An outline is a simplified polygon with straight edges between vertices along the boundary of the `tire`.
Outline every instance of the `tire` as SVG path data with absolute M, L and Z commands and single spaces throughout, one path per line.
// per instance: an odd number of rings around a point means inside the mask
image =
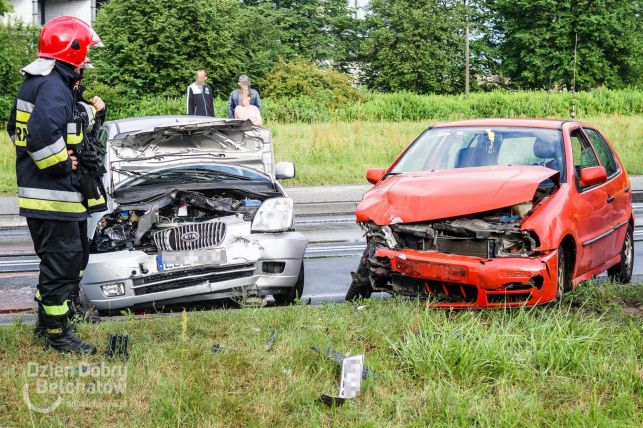
M 608 275 L 611 280 L 626 284 L 630 282 L 633 273 L 634 251 L 633 229 L 631 224 L 628 224 L 627 230 L 620 254 L 621 258 L 620 262 L 614 266 L 608 269 Z
M 304 286 L 304 279 L 305 277 L 303 260 L 297 281 L 294 287 L 288 288 L 285 293 L 273 295 L 274 300 L 278 306 L 285 306 L 293 304 L 297 300 L 301 298 L 303 292 Z
M 568 255 L 566 250 L 564 246 L 560 246 L 558 250 L 557 276 L 556 291 L 556 300 L 560 300 L 565 292 L 572 289 L 571 280 L 571 274 L 574 268 L 569 266 Z
M 352 281 L 345 297 L 345 301 L 353 301 L 358 299 L 369 298 L 373 292 L 369 277 L 369 272 L 368 259 L 370 255 L 370 246 L 367 246 L 361 258 L 356 272 L 352 273 Z

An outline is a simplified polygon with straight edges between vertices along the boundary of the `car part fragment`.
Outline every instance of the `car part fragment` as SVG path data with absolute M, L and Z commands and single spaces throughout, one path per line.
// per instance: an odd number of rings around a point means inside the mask
M 330 359 L 335 363 L 338 370 L 341 369 L 341 366 L 346 358 L 333 349 L 328 346 L 323 352 L 319 346 L 311 346 L 311 350 L 324 357 Z M 371 374 L 369 370 L 366 366 L 363 366 L 361 372 L 361 379 L 367 379 Z
M 276 338 L 276 332 L 273 331 L 271 336 L 266 346 L 266 351 L 271 351 L 274 345 Z
M 129 349 L 130 345 L 129 336 L 126 334 L 111 334 L 109 337 L 106 351 L 106 355 L 110 358 L 121 358 L 125 360 L 129 359 Z
M 343 358 L 341 365 L 341 372 L 339 393 L 338 396 L 331 396 L 324 393 L 321 397 L 322 401 L 329 406 L 336 405 L 342 405 L 346 399 L 352 399 L 357 397 L 361 390 L 361 383 L 362 377 L 364 356 L 362 355 Z

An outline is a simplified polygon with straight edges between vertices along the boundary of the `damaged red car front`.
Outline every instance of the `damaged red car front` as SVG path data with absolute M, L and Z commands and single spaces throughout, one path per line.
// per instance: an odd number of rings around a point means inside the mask
M 367 246 L 346 298 L 368 297 L 374 290 L 428 299 L 432 305 L 454 308 L 471 307 L 497 307 L 539 304 L 554 300 L 592 271 L 577 269 L 583 257 L 591 257 L 590 248 L 584 249 L 577 222 L 587 217 L 574 212 L 579 206 L 575 198 L 580 189 L 572 183 L 581 180 L 582 165 L 575 166 L 573 160 L 569 130 L 557 121 L 490 120 L 444 124 L 427 130 L 386 170 L 369 170 L 367 177 L 376 186 L 367 192 L 357 209 L 357 220 L 365 231 Z M 597 165 L 594 169 L 595 182 L 578 185 L 598 186 L 608 180 Z M 617 264 L 619 251 L 614 250 L 607 263 L 593 269 Z M 594 218 L 595 230 L 614 229 L 609 219 L 599 225 Z M 587 179 L 593 171 L 587 171 L 582 175 Z

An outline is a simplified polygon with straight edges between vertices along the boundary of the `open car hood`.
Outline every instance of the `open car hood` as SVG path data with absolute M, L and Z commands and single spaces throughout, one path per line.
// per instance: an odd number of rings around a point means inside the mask
M 268 129 L 254 126 L 250 121 L 220 119 L 219 121 L 177 123 L 129 133 L 119 136 L 107 143 L 107 165 L 113 173 L 112 180 L 114 187 L 129 176 L 123 171 L 134 171 L 143 172 L 166 167 L 176 167 L 186 165 L 204 165 L 215 163 L 241 166 L 272 175 L 272 158 L 271 135 Z
M 542 166 L 489 166 L 485 167 L 450 169 L 431 172 L 408 173 L 390 176 L 380 182 L 365 194 L 356 211 L 357 220 L 361 222 L 370 221 L 380 225 L 426 221 L 454 217 L 493 210 L 532 200 L 540 183 L 550 178 L 558 183 L 559 172 Z

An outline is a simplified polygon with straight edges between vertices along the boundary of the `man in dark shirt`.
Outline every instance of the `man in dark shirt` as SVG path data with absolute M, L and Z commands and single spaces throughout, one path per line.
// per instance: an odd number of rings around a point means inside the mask
M 213 101 L 213 93 L 211 87 L 205 83 L 207 79 L 207 75 L 204 69 L 199 69 L 196 74 L 195 82 L 188 87 L 187 92 L 187 115 L 204 116 L 209 116 L 214 117 L 215 115 Z

